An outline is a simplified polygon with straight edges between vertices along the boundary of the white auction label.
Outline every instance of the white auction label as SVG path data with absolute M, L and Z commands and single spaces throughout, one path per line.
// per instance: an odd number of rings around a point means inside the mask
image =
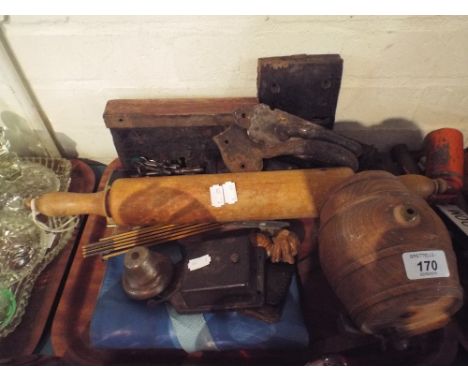
M 225 203 L 223 189 L 221 185 L 217 184 L 210 186 L 210 197 L 211 203 L 213 207 L 220 207 L 224 205 Z
M 237 196 L 236 186 L 234 182 L 230 181 L 229 181 L 227 182 L 226 182 L 222 185 L 225 203 L 230 204 L 234 204 L 238 201 Z
M 402 253 L 402 257 L 406 273 L 408 279 L 413 280 L 431 278 L 449 277 L 450 276 L 447 262 L 445 252 L 441 250 L 426 250 L 428 251 L 408 252 Z
M 223 185 L 215 184 L 210 187 L 210 195 L 211 205 L 214 207 L 221 207 L 226 204 L 235 204 L 238 200 L 236 187 L 235 183 L 231 181 L 226 181 Z
M 188 268 L 190 271 L 194 271 L 203 268 L 207 266 L 211 263 L 211 256 L 208 254 L 203 255 L 203 256 L 189 260 L 188 264 Z

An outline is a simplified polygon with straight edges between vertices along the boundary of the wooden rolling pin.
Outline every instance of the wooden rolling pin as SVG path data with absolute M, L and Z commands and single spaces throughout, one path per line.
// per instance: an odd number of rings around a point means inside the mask
M 254 220 L 294 219 L 318 217 L 320 209 L 332 188 L 354 174 L 350 168 L 330 168 L 328 169 L 317 169 L 196 175 L 143 178 L 119 179 L 114 182 L 108 191 L 91 194 L 63 193 L 59 192 L 44 194 L 34 201 L 36 210 L 47 216 L 62 216 L 86 214 L 94 214 L 111 217 L 118 225 L 137 226 L 160 224 L 173 224 Z M 216 207 L 211 204 L 210 187 L 214 185 L 222 185 L 226 182 L 234 182 L 237 195 L 237 202 Z

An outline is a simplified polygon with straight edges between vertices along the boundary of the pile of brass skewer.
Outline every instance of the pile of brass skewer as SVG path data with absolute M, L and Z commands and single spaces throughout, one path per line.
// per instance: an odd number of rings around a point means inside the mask
M 86 245 L 82 247 L 84 257 L 99 256 L 104 260 L 126 253 L 131 248 L 137 246 L 149 246 L 185 238 L 203 233 L 217 230 L 221 228 L 223 224 L 215 222 L 209 223 L 172 225 L 160 225 L 134 229 L 130 231 L 100 239 L 98 242 Z

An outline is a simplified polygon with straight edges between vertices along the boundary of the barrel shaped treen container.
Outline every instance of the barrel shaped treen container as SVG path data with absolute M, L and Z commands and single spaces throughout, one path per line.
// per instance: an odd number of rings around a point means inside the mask
M 382 334 L 411 336 L 437 329 L 445 325 L 451 317 L 462 305 L 463 293 L 459 283 L 456 259 L 448 232 L 443 223 L 423 198 L 412 193 L 392 174 L 382 171 L 365 171 L 353 176 L 335 188 L 321 210 L 319 242 L 320 259 L 323 270 L 329 282 L 354 322 L 362 331 L 372 334 Z

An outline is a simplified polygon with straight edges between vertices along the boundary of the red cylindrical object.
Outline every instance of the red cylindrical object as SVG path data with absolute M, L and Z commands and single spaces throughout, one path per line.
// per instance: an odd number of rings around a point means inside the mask
M 430 132 L 425 138 L 424 143 L 424 147 L 426 158 L 426 168 L 425 175 L 431 178 L 441 178 L 447 181 L 449 188 L 448 193 L 455 193 L 463 188 L 464 167 L 463 134 L 459 130 L 452 128 L 443 128 Z

